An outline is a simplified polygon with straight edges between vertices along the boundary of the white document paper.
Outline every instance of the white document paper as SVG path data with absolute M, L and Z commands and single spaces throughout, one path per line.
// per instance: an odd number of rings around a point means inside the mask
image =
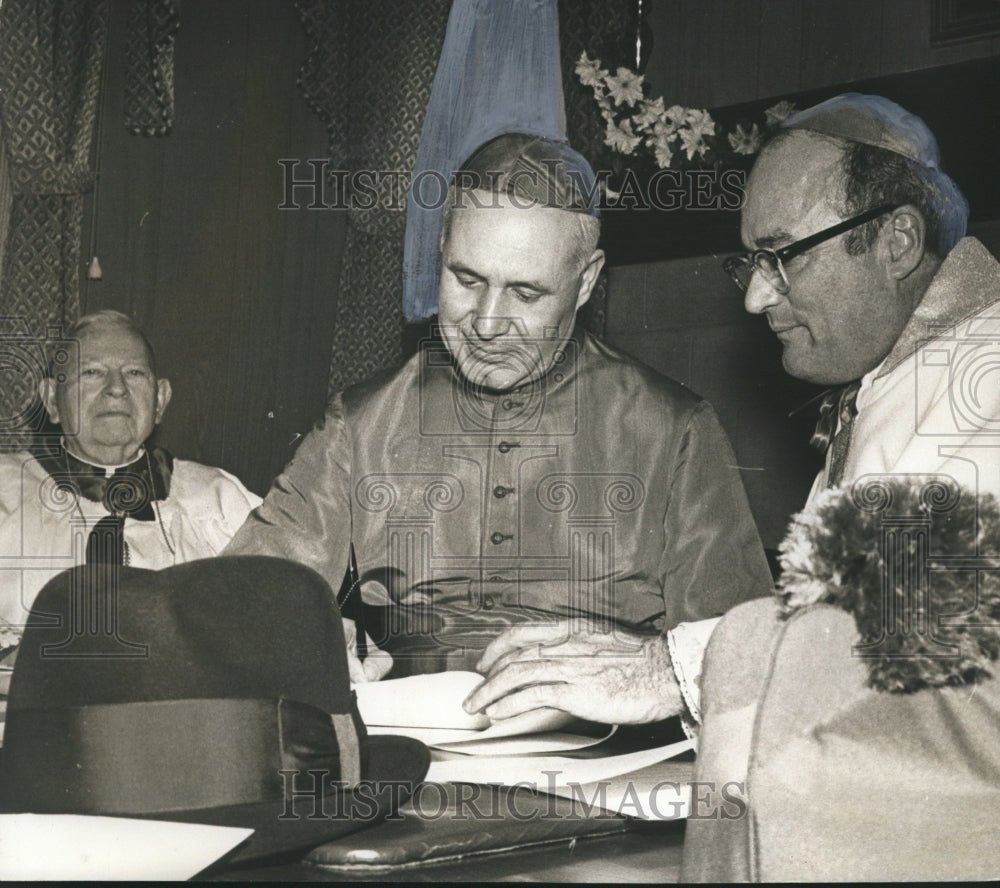
M 556 709 L 533 710 L 508 719 L 492 722 L 483 715 L 467 715 L 460 705 L 467 695 L 483 681 L 483 677 L 473 672 L 455 671 L 412 676 L 400 679 L 354 685 L 360 714 L 371 734 L 392 734 L 412 737 L 429 746 L 472 755 L 503 755 L 540 754 L 571 751 L 595 745 L 613 734 L 615 727 L 609 725 L 604 732 L 575 733 L 567 729 L 576 719 Z
M 252 833 L 253 829 L 112 817 L 78 815 L 0 814 L 0 881 L 36 880 L 188 880 L 230 851 Z
M 689 768 L 664 768 L 670 762 L 657 762 L 638 770 L 588 783 L 559 786 L 546 790 L 552 794 L 572 799 L 590 808 L 600 808 L 611 813 L 647 820 L 674 820 L 687 818 L 691 812 L 693 762 Z
M 465 730 L 399 727 L 369 727 L 369 734 L 391 734 L 408 736 L 434 748 L 471 755 L 536 755 L 572 751 L 595 745 L 615 733 L 615 726 L 607 726 L 607 730 L 597 736 L 558 730 L 571 724 L 575 719 L 558 710 L 544 709 L 527 712 L 515 717 L 496 722 L 484 730 Z
M 491 721 L 482 714 L 471 715 L 462 710 L 461 703 L 484 679 L 476 673 L 465 671 L 453 671 L 418 675 L 401 678 L 353 685 L 362 719 L 367 726 L 384 726 L 418 728 L 422 729 L 481 730 L 489 727 Z
M 641 769 L 681 754 L 694 748 L 694 740 L 685 740 L 652 749 L 608 757 L 580 759 L 554 755 L 530 756 L 466 756 L 432 761 L 425 781 L 438 783 L 451 782 L 529 786 L 544 792 L 574 784 L 587 785 Z
M 603 732 L 576 733 L 572 729 L 572 718 L 567 721 L 562 718 L 547 720 L 539 723 L 568 728 L 565 732 L 551 727 L 535 727 L 530 731 L 499 731 L 491 734 L 494 728 L 500 729 L 504 722 L 498 722 L 475 738 L 458 742 L 429 744 L 437 749 L 469 755 L 486 756 L 510 756 L 541 755 L 575 751 L 595 745 L 611 737 L 616 732 L 616 726 L 602 726 Z M 561 717 L 566 714 L 553 710 L 543 710 L 522 714 L 526 717 L 533 715 L 541 716 L 549 712 Z M 515 721 L 520 716 L 505 721 Z

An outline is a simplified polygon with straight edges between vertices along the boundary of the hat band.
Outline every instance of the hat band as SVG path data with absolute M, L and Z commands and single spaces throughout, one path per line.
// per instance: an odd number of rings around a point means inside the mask
M 47 710 L 27 709 L 9 713 L 0 766 L 0 805 L 4 810 L 46 813 L 154 814 L 287 799 L 324 790 L 334 782 L 356 784 L 360 773 L 359 739 L 350 714 L 334 717 L 312 706 L 288 699 L 186 699 L 95 705 Z

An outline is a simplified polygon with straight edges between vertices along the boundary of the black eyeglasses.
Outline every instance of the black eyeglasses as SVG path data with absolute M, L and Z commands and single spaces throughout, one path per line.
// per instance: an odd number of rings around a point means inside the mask
M 755 271 L 760 271 L 771 288 L 783 294 L 788 292 L 789 285 L 784 263 L 810 249 L 839 235 L 899 208 L 900 204 L 884 204 L 792 243 L 777 250 L 759 249 L 727 258 L 722 264 L 724 269 L 741 291 L 746 292 Z

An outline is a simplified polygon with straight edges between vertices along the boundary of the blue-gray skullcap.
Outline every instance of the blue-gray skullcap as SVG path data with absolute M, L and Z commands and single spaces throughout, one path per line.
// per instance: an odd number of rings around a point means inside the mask
M 589 162 L 566 142 L 520 133 L 508 133 L 493 139 L 478 148 L 455 172 L 453 182 L 458 188 L 482 190 L 504 194 L 517 199 L 520 205 L 540 206 L 599 216 L 599 196 L 595 174 Z
M 867 144 L 897 153 L 923 166 L 935 169 L 939 168 L 940 154 L 936 139 L 923 120 L 885 97 L 855 93 L 844 93 L 790 116 L 782 122 L 781 128 L 807 130 L 853 142 Z
M 936 139 L 923 120 L 885 97 L 855 93 L 845 93 L 788 117 L 781 125 L 785 130 L 804 130 L 884 149 L 906 158 L 912 171 L 922 182 L 927 202 L 937 218 L 938 235 L 932 247 L 940 256 L 946 255 L 965 234 L 968 216 L 968 203 L 955 182 L 940 167 L 940 152 Z

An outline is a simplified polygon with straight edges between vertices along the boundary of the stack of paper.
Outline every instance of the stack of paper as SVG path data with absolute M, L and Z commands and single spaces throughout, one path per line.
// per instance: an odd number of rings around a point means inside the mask
M 483 680 L 482 676 L 471 672 L 456 671 L 412 676 L 407 678 L 356 685 L 359 710 L 371 734 L 389 733 L 414 737 L 432 748 L 472 755 L 512 755 L 541 754 L 581 749 L 599 743 L 614 733 L 615 727 L 583 722 L 555 709 L 541 709 L 493 723 L 483 715 L 468 715 L 461 707 L 462 700 Z
M 577 799 L 592 807 L 649 819 L 674 819 L 688 815 L 690 788 L 684 766 L 669 775 L 679 779 L 667 779 L 653 766 L 695 748 L 690 740 L 623 755 L 576 758 L 572 754 L 597 744 L 614 734 L 616 727 L 583 722 L 554 709 L 542 709 L 492 723 L 482 715 L 467 715 L 460 704 L 484 678 L 473 672 L 444 672 L 354 686 L 361 715 L 371 733 L 403 734 L 420 740 L 432 748 L 432 763 L 426 779 L 430 782 L 474 783 L 524 786 Z

